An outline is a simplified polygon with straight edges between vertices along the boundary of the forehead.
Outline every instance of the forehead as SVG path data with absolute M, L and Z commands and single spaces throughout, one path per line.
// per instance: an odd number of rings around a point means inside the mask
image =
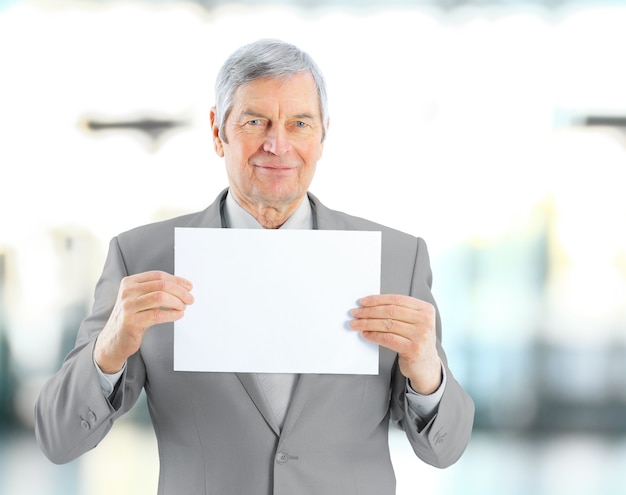
M 268 110 L 274 109 L 313 112 L 315 116 L 319 114 L 319 103 L 317 89 L 312 75 L 308 71 L 295 74 L 291 76 L 282 78 L 262 78 L 241 85 L 235 92 L 233 96 L 233 109 L 237 112 L 245 111 L 249 109 Z

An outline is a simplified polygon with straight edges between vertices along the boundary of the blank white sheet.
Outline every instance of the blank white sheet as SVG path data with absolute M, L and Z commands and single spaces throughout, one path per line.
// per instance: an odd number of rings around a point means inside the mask
M 175 323 L 174 348 L 174 370 L 202 372 L 245 372 L 355 374 L 378 374 L 378 346 L 367 341 L 357 332 L 349 329 L 350 310 L 358 305 L 358 298 L 380 293 L 381 249 L 381 232 L 297 230 L 176 228 L 175 233 L 175 273 L 193 282 L 194 304 L 189 306 L 183 319 Z

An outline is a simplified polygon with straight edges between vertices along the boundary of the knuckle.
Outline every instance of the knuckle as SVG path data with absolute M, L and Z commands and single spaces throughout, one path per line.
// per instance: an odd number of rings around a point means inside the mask
M 129 277 L 126 277 L 121 280 L 119 290 L 119 296 L 122 298 L 126 298 L 130 296 L 131 290 L 132 281 L 129 280 Z
M 430 303 L 426 302 L 424 306 L 424 311 L 426 315 L 433 317 L 435 316 L 436 312 L 434 305 Z
M 380 343 L 385 347 L 389 347 L 387 348 L 393 347 L 394 342 L 394 338 L 393 334 L 388 333 L 384 333 L 380 335 Z
M 132 310 L 133 304 L 129 299 L 125 298 L 123 298 L 121 304 L 121 309 L 123 313 L 127 314 L 131 312 Z
M 419 355 L 422 349 L 422 346 L 417 342 L 414 341 L 409 344 L 409 352 L 413 355 Z
M 386 313 L 389 318 L 394 319 L 397 313 L 397 306 L 395 305 L 390 305 L 386 306 Z
M 155 304 L 159 306 L 163 306 L 166 301 L 166 297 L 165 293 L 161 291 L 154 292 L 154 296 Z
M 401 304 L 403 300 L 403 296 L 398 294 L 393 294 L 391 299 L 393 304 L 396 305 L 401 305 Z
M 127 288 L 124 289 L 119 292 L 119 298 L 122 302 L 124 308 L 126 308 L 130 305 L 133 298 L 133 296 L 132 291 Z
M 426 315 L 426 322 L 427 322 L 429 326 L 434 326 L 436 321 L 436 314 L 434 310 L 433 311 Z
M 167 310 L 160 307 L 156 307 L 158 308 L 154 308 L 153 313 L 154 322 L 159 323 L 169 321 L 169 320 L 171 316 L 172 312 L 171 310 Z

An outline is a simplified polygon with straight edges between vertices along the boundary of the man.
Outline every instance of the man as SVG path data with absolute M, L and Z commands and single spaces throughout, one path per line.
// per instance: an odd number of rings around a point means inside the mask
M 328 122 L 326 93 L 322 75 L 310 57 L 292 45 L 265 39 L 239 49 L 226 62 L 218 75 L 215 107 L 210 111 L 215 152 L 224 158 L 230 187 L 202 212 L 134 229 L 113 239 L 96 293 L 92 314 L 81 324 L 75 345 L 58 373 L 44 386 L 36 407 L 36 433 L 41 448 L 54 463 L 68 462 L 99 444 L 117 418 L 129 410 L 144 387 L 158 442 L 160 458 L 159 494 L 391 495 L 396 491 L 387 438 L 389 419 L 404 430 L 417 455 L 426 462 L 443 468 L 458 460 L 469 440 L 473 420 L 474 404 L 451 375 L 441 344 L 440 320 L 430 291 L 431 273 L 424 240 L 326 208 L 308 190 L 322 151 Z M 358 230 L 382 231 L 382 295 L 366 296 L 352 312 L 351 329 L 380 346 L 379 375 L 275 375 L 236 373 L 190 373 L 173 371 L 173 322 L 184 317 L 185 308 L 193 303 L 192 282 L 174 275 L 174 227 Z M 285 393 L 273 398 L 275 387 L 283 388 Z

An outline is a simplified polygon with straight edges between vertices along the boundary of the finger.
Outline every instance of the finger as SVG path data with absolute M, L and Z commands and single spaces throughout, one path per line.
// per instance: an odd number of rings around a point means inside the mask
M 161 279 L 139 282 L 135 279 L 127 278 L 121 282 L 119 298 L 124 305 L 127 311 L 132 310 L 137 312 L 160 307 L 168 307 L 176 309 L 183 309 L 184 305 L 193 303 L 194 299 L 188 290 L 170 278 Z
M 362 298 L 358 301 L 361 307 L 366 307 L 390 305 L 399 306 L 409 308 L 416 310 L 420 310 L 430 304 L 426 302 L 410 296 L 399 294 L 382 294 L 380 295 L 371 295 Z
M 145 311 L 156 310 L 176 310 L 183 311 L 187 308 L 187 303 L 177 296 L 167 292 L 161 291 L 156 291 L 140 295 L 135 298 L 132 303 L 128 305 L 128 308 L 137 313 Z
M 414 343 L 408 339 L 400 335 L 394 333 L 390 333 L 370 331 L 365 331 L 361 333 L 365 339 L 371 342 L 391 350 L 402 356 L 411 352 L 414 347 Z
M 415 326 L 411 324 L 389 318 L 381 318 L 375 319 L 369 318 L 367 319 L 355 319 L 350 321 L 350 327 L 354 330 L 364 332 L 375 332 L 385 334 L 394 334 L 407 339 L 411 338 L 415 332 Z
M 418 323 L 424 318 L 420 311 L 402 306 L 392 305 L 384 305 L 382 306 L 375 306 L 356 308 L 351 311 L 352 316 L 357 319 L 390 319 L 397 320 L 408 323 Z
M 155 280 L 149 281 L 139 284 L 138 289 L 140 295 L 146 294 L 162 294 L 163 297 L 170 296 L 177 297 L 183 304 L 191 304 L 194 300 L 193 296 L 185 286 L 181 285 L 176 281 L 172 279 L 165 279 L 163 280 Z
M 147 327 L 157 324 L 177 321 L 183 318 L 185 311 L 173 309 L 155 308 L 137 314 L 138 321 Z
M 171 296 L 160 296 L 156 293 L 151 293 L 139 297 L 130 301 L 123 302 L 118 321 L 121 329 L 123 328 L 133 331 L 142 331 L 155 324 L 175 321 L 180 319 L 185 315 L 186 306 L 178 299 Z
M 426 356 L 436 355 L 436 344 L 432 336 L 427 333 L 422 333 L 418 339 L 415 335 L 409 336 L 391 332 L 363 331 L 361 333 L 365 339 L 395 352 L 404 360 L 410 362 L 415 362 L 421 360 Z
M 136 274 L 126 277 L 130 281 L 139 283 L 155 281 L 161 280 L 179 285 L 187 290 L 191 290 L 193 286 L 191 282 L 185 278 L 162 271 L 155 270 L 153 271 L 149 271 Z

